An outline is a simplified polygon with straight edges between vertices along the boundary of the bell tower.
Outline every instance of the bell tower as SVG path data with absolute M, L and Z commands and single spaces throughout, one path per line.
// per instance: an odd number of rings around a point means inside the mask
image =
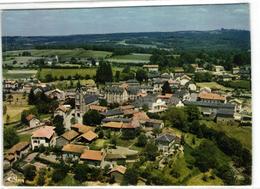
M 83 91 L 81 87 L 82 86 L 78 86 L 76 89 L 75 102 L 75 118 L 77 122 L 78 123 L 82 124 L 82 119 L 84 111 L 83 109 L 84 107 L 84 96 Z

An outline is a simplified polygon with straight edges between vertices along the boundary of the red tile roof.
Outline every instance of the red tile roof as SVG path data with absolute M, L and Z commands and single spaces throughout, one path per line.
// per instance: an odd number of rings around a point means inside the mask
M 98 137 L 98 135 L 94 132 L 90 130 L 89 131 L 81 135 L 81 137 L 82 137 L 88 140 L 89 141 L 91 141 Z
M 113 172 L 118 172 L 122 174 L 125 174 L 126 170 L 126 167 L 125 167 L 121 165 L 114 167 L 109 173 L 109 174 Z
M 87 146 L 72 144 L 65 144 L 67 145 L 63 146 L 62 150 L 63 152 L 76 153 L 80 154 L 84 152 L 84 150 L 87 150 L 88 148 Z
M 32 120 L 35 116 L 32 114 L 30 114 L 26 116 L 26 120 L 28 121 Z
M 19 152 L 28 147 L 30 144 L 29 142 L 20 142 L 16 144 L 10 148 L 7 152 L 9 154 L 13 154 L 17 152 Z
M 105 154 L 105 153 L 101 151 L 91 150 L 86 150 L 81 154 L 80 159 L 87 160 L 93 160 L 100 161 L 104 158 Z
M 32 137 L 41 137 L 50 139 L 54 134 L 56 132 L 54 131 L 55 127 L 49 126 L 45 126 L 33 132 L 32 133 Z
M 212 100 L 221 100 L 225 101 L 227 99 L 225 97 L 218 94 L 213 93 L 201 92 L 200 94 L 199 92 L 198 98 Z

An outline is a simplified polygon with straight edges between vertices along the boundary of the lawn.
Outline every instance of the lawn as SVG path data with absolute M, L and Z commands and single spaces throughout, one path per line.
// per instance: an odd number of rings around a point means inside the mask
M 213 128 L 218 131 L 222 131 L 227 135 L 230 137 L 234 138 L 240 141 L 243 146 L 249 150 L 252 151 L 252 128 L 250 127 L 241 127 L 234 125 L 232 125 L 218 124 L 212 121 L 210 121 L 202 120 L 201 122 L 206 124 L 208 127 Z
M 202 185 L 206 185 L 204 186 L 209 185 L 207 186 L 212 185 L 224 185 L 223 181 L 218 177 L 216 176 L 212 178 L 210 176 L 212 175 L 212 171 L 208 171 L 210 172 L 202 173 L 201 173 L 195 176 L 188 180 L 187 185 L 191 186 Z M 205 180 L 203 180 L 204 175 L 205 176 L 208 178 Z
M 208 87 L 212 89 L 219 90 L 227 90 L 229 89 L 215 82 L 197 82 L 196 85 L 201 88 Z
M 74 179 L 72 174 L 68 174 L 65 178 L 57 183 L 53 183 L 53 185 L 58 186 L 81 186 L 82 184 L 78 181 Z
M 251 81 L 245 80 L 236 80 L 228 82 L 228 86 L 232 87 L 233 88 L 238 88 L 250 90 L 251 88 Z
M 19 137 L 20 141 L 25 141 L 29 142 L 31 137 L 31 134 L 20 134 Z
M 4 102 L 4 106 L 5 104 L 7 108 L 6 114 L 3 116 L 4 122 L 5 123 L 7 123 L 7 114 L 9 117 L 9 123 L 20 121 L 21 117 L 21 113 L 23 110 L 27 110 L 34 106 L 32 106 L 28 105 L 26 96 L 25 98 L 24 96 L 23 98 L 23 94 L 12 94 L 13 98 L 13 100 L 10 104 L 9 102 Z M 7 97 L 8 99 L 8 96 Z

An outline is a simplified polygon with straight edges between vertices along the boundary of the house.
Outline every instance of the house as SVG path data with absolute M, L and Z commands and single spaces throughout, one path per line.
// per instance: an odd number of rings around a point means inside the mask
M 3 83 L 3 88 L 4 92 L 7 92 L 16 91 L 20 88 L 19 87 L 18 81 L 14 80 L 4 80 Z
M 166 102 L 161 99 L 158 99 L 154 102 L 153 102 L 149 108 L 148 112 L 155 113 L 157 113 L 165 111 L 167 108 Z
M 45 92 L 45 95 L 50 98 L 53 99 L 55 98 L 56 99 L 59 101 L 64 101 L 65 99 L 65 92 L 59 89 L 55 89 L 53 90 L 52 90 Z
M 129 96 L 127 90 L 123 88 L 117 87 L 108 87 L 104 89 L 104 96 L 107 101 L 107 102 L 112 104 L 115 103 L 122 104 L 128 101 Z
M 121 130 L 121 128 L 122 128 L 124 123 L 122 122 L 118 122 L 110 121 L 112 122 L 107 122 L 102 124 L 103 129 L 104 128 L 107 128 L 115 130 Z
M 89 143 L 93 141 L 98 138 L 98 135 L 94 132 L 91 130 L 90 130 L 86 132 L 81 135 L 77 138 L 77 142 Z
M 228 109 L 234 113 L 235 105 L 228 103 L 214 103 L 203 101 L 183 101 L 184 105 L 194 105 L 198 107 L 200 112 L 203 116 L 211 118 L 211 119 L 215 119 L 217 115 L 218 110 L 221 109 Z
M 239 113 L 242 109 L 242 104 L 243 104 L 242 100 L 240 100 L 236 98 L 231 100 L 228 102 L 235 105 L 235 112 Z
M 168 134 L 162 134 L 158 136 L 155 140 L 156 143 L 158 147 L 158 150 L 163 152 L 164 153 L 170 154 L 174 152 L 174 147 L 176 146 L 177 148 L 180 144 L 180 140 L 182 140 L 178 137 L 174 135 Z
M 86 162 L 90 165 L 100 167 L 102 167 L 102 163 L 104 162 L 104 157 L 105 159 L 106 153 L 104 151 L 88 150 L 83 150 L 85 151 L 81 154 L 80 159 L 85 162 Z
M 200 92 L 198 96 L 198 101 L 200 101 L 212 103 L 226 103 L 226 97 L 222 96 L 218 94 L 214 93 Z
M 30 143 L 28 142 L 20 142 L 18 143 L 13 146 L 5 153 L 4 160 L 5 164 L 10 166 L 11 165 L 16 161 L 22 158 L 27 154 L 28 154 L 28 153 L 30 149 Z
M 229 122 L 233 122 L 234 120 L 234 109 L 218 109 L 217 112 L 216 119 L 217 123 L 221 122 L 225 122 L 225 123 Z
M 56 146 L 60 146 L 60 147 L 70 143 L 79 136 L 79 133 L 73 130 L 68 130 L 70 131 L 67 131 L 59 137 L 56 140 Z
M 88 150 L 88 147 L 83 145 L 69 144 L 65 144 L 67 145 L 64 145 L 62 149 L 63 155 L 62 155 L 64 159 L 72 158 L 70 159 L 74 160 L 78 160 L 81 155 L 84 151 L 84 150 Z
M 224 75 L 220 75 L 218 78 L 218 80 L 226 82 L 228 81 L 232 81 L 235 77 L 233 75 L 229 74 L 222 74 Z
M 70 111 L 70 105 L 59 105 L 54 112 L 54 117 L 58 115 L 63 117 L 64 120 L 67 116 L 67 115 Z
M 82 134 L 87 132 L 92 129 L 91 127 L 81 124 L 78 123 L 73 125 L 72 124 L 71 129 L 77 132 Z
M 192 79 L 189 77 L 190 76 L 184 75 L 179 78 L 180 84 L 182 86 L 183 86 Z
M 55 133 L 54 128 L 55 130 L 55 127 L 49 126 L 45 126 L 38 129 L 36 131 L 32 132 L 31 141 L 32 148 L 33 150 L 37 148 L 39 148 L 40 145 L 44 145 L 42 146 L 47 147 L 54 146 L 56 144 Z
M 154 129 L 162 129 L 164 126 L 164 122 L 162 120 L 152 119 L 148 119 L 147 121 L 146 119 L 145 126 L 146 127 L 148 127 Z
M 107 111 L 109 109 L 105 106 L 102 106 L 94 104 L 93 104 L 89 106 L 89 110 L 95 110 L 101 113 L 103 113 Z
M 106 117 L 116 117 L 123 116 L 124 113 L 123 110 L 122 110 L 119 108 L 115 108 L 113 109 L 107 110 L 107 112 L 101 114 L 104 115 Z
M 179 89 L 174 92 L 174 96 L 178 98 L 183 101 L 185 100 L 189 100 L 190 98 L 190 92 L 186 89 Z
M 29 125 L 29 127 L 33 128 L 34 127 L 40 126 L 41 124 L 40 120 L 36 118 L 33 114 L 29 114 L 28 117 L 27 115 L 25 119 L 28 121 Z
M 232 70 L 232 74 L 239 74 L 240 72 L 240 68 L 238 67 L 233 67 Z
M 197 67 L 196 69 L 195 67 L 195 73 L 199 73 L 206 72 L 206 70 L 205 69 L 201 67 Z
M 189 91 L 192 91 L 193 92 L 197 90 L 197 86 L 193 83 L 189 83 L 187 87 Z
M 110 178 L 114 178 L 115 182 L 120 183 L 122 182 L 124 175 L 126 171 L 126 167 L 122 166 L 123 165 L 119 165 L 117 166 L 116 166 L 110 170 L 108 174 L 110 175 Z
M 221 73 L 225 71 L 224 67 L 222 66 L 216 65 L 214 66 L 213 67 L 213 71 L 215 71 L 217 73 Z
M 143 65 L 143 68 L 149 72 L 158 72 L 159 70 L 159 65 Z
M 162 86 L 164 85 L 165 81 L 161 79 L 154 79 L 153 82 L 153 93 L 157 93 L 162 91 Z
M 140 91 L 140 87 L 135 87 L 131 86 L 133 87 L 129 87 L 127 88 L 128 98 L 131 102 L 132 101 L 136 99 L 137 99 L 138 95 L 139 94 L 141 90 Z

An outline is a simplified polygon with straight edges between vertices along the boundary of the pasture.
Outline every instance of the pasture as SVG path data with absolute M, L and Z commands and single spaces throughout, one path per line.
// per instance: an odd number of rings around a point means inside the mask
M 208 127 L 215 129 L 215 130 L 224 132 L 227 136 L 234 138 L 240 141 L 243 146 L 249 150 L 252 151 L 252 128 L 250 127 L 242 127 L 234 125 L 218 124 L 212 121 L 201 120 L 201 123 L 205 123 Z

